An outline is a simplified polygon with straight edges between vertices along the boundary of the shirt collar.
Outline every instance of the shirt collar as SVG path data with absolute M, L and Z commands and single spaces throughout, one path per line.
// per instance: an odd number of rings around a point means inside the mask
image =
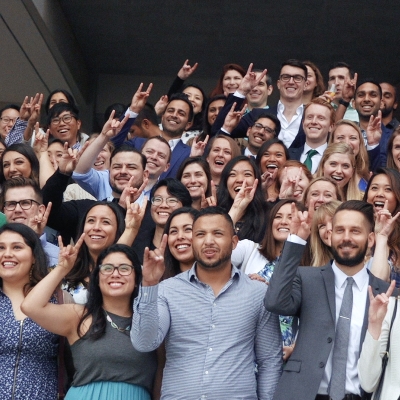
M 196 263 L 197 265 L 196 261 L 188 272 L 188 277 L 190 282 L 191 281 L 196 280 L 197 282 L 201 282 L 198 278 L 196 272 Z M 239 276 L 240 274 L 240 270 L 234 266 L 232 264 L 231 273 L 231 278 L 232 280 L 235 276 Z
M 367 285 L 369 281 L 369 278 L 366 266 L 364 265 L 363 269 L 362 269 L 354 275 L 352 276 L 359 291 L 363 291 L 362 290 L 366 284 Z M 335 263 L 335 261 L 333 261 L 332 266 L 335 278 L 335 285 L 336 289 L 341 289 L 346 284 L 346 280 L 348 277 L 344 272 L 339 269 Z
M 278 106 L 277 107 L 279 112 L 283 113 L 285 109 L 285 105 L 279 100 L 278 102 Z M 296 115 L 301 115 L 303 112 L 304 106 L 302 103 L 296 110 Z
M 312 149 L 306 142 L 304 145 L 304 149 L 303 153 L 306 154 L 307 154 L 309 150 L 315 150 L 319 153 L 317 154 L 323 155 L 323 154 L 326 149 L 328 145 L 329 144 L 325 143 L 322 145 L 314 149 Z

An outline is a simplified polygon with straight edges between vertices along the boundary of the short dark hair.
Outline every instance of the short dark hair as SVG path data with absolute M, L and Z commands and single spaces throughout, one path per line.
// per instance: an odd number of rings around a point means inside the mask
M 25 244 L 31 248 L 34 261 L 34 264 L 32 264 L 29 282 L 24 286 L 24 296 L 42 279 L 47 275 L 48 271 L 47 267 L 48 263 L 47 257 L 44 251 L 40 241 L 39 237 L 31 228 L 26 225 L 19 223 L 7 223 L 0 228 L 0 235 L 5 232 L 13 232 L 19 234 L 23 237 Z M 3 283 L 1 277 L 0 279 L 0 287 Z
M 371 232 L 373 232 L 375 224 L 373 206 L 365 201 L 357 200 L 348 200 L 339 205 L 334 214 L 335 216 L 338 212 L 347 210 L 350 211 L 356 211 L 362 213 L 366 220 L 369 226 Z
M 192 199 L 188 190 L 180 181 L 174 178 L 165 178 L 160 180 L 155 184 L 151 190 L 150 198 L 153 198 L 156 191 L 161 187 L 166 187 L 167 191 L 171 196 L 175 196 L 182 204 L 183 207 L 190 207 L 192 203 Z
M 4 107 L 0 109 L 0 117 L 4 111 L 8 109 L 12 109 L 17 111 L 20 112 L 20 107 L 18 105 L 14 104 L 9 104 Z
M 34 191 L 36 197 L 41 205 L 43 201 L 42 193 L 36 181 L 30 178 L 26 178 L 21 176 L 11 179 L 7 180 L 2 184 L 2 188 L 0 198 L 1 209 L 3 209 L 5 200 L 6 194 L 8 190 L 14 188 L 27 187 L 31 187 Z
M 113 150 L 110 157 L 110 166 L 115 155 L 122 152 L 130 152 L 138 154 L 140 156 L 141 164 L 143 168 L 143 170 L 145 170 L 147 161 L 146 157 L 138 150 L 132 146 L 127 144 L 123 144 L 123 145 Z
M 49 110 L 47 117 L 47 125 L 50 126 L 52 119 L 59 116 L 61 114 L 66 111 L 71 113 L 78 121 L 79 119 L 79 111 L 76 107 L 75 105 L 61 102 L 56 104 L 52 107 Z
M 285 154 L 286 161 L 287 160 L 291 159 L 290 158 L 288 150 L 284 143 L 279 139 L 277 138 L 273 138 L 269 140 L 265 141 L 258 151 L 257 154 L 255 161 L 257 168 L 261 171 L 260 163 L 263 155 L 273 144 L 277 144 L 281 145 Z
M 57 93 L 61 93 L 66 97 L 67 101 L 68 102 L 63 104 L 69 104 L 73 106 L 73 107 L 77 107 L 76 104 L 76 103 L 71 93 L 70 94 L 67 90 L 61 89 L 56 89 L 52 91 L 48 96 L 45 103 L 45 110 L 48 115 L 49 112 L 51 99 L 53 95 Z
M 152 123 L 154 125 L 158 126 L 158 117 L 156 113 L 155 109 L 153 105 L 149 103 L 146 103 L 142 110 L 139 113 L 135 120 L 133 125 L 137 126 L 141 126 L 142 123 L 144 119 L 146 119 Z
M 193 225 L 194 225 L 196 221 L 202 217 L 207 216 L 220 215 L 224 217 L 224 218 L 228 223 L 230 227 L 232 232 L 232 236 L 236 235 L 234 227 L 233 222 L 230 216 L 222 207 L 216 206 L 211 206 L 213 207 L 208 207 L 201 209 L 195 217 L 194 216 Z
M 159 136 L 153 136 L 155 137 L 151 137 L 146 140 L 141 147 L 140 151 L 141 151 L 142 153 L 143 149 L 148 142 L 152 140 L 158 140 L 158 141 L 167 145 L 169 150 L 168 153 L 168 162 L 170 162 L 172 153 L 169 144 L 163 137 Z
M 188 105 L 189 109 L 188 123 L 189 121 L 190 123 L 193 119 L 194 115 L 193 106 L 191 102 L 189 100 L 187 95 L 183 93 L 174 93 L 170 98 L 167 105 L 167 109 L 171 102 L 175 100 L 179 100 L 183 101 Z
M 199 164 L 202 168 L 204 172 L 206 175 L 208 183 L 207 184 L 207 189 L 205 195 L 206 197 L 211 195 L 211 181 L 212 179 L 210 170 L 209 165 L 205 160 L 205 159 L 199 156 L 197 157 L 189 157 L 184 160 L 180 166 L 177 172 L 176 177 L 179 181 L 181 181 L 183 174 L 184 171 L 187 166 L 193 164 Z
M 274 115 L 270 113 L 266 112 L 264 113 L 262 113 L 255 118 L 253 119 L 255 120 L 253 126 L 259 119 L 263 118 L 267 118 L 271 120 L 275 125 L 275 136 L 276 138 L 279 134 L 281 130 L 281 124 L 278 118 Z
M 329 72 L 333 69 L 340 68 L 344 68 L 348 69 L 350 77 L 352 80 L 354 77 L 355 72 L 352 68 L 348 63 L 340 61 L 341 62 L 336 62 L 332 63 L 329 67 Z
M 378 90 L 380 94 L 380 98 L 382 98 L 382 89 L 379 83 L 379 82 L 372 78 L 366 78 L 360 81 L 357 81 L 356 89 L 355 91 L 355 95 L 356 95 L 358 91 L 360 86 L 367 83 L 370 83 L 376 86 L 377 86 Z
M 106 122 L 109 118 L 113 110 L 114 112 L 115 110 L 114 119 L 120 119 L 120 118 L 125 116 L 125 113 L 127 108 L 124 104 L 120 103 L 113 103 L 107 107 L 104 113 L 104 121 Z
M 308 73 L 306 65 L 302 62 L 296 59 L 289 59 L 287 60 L 281 64 L 281 67 L 280 72 L 284 66 L 290 66 L 299 68 L 303 70 L 305 74 L 304 78 L 307 79 L 307 75 Z
M 382 84 L 386 84 L 391 86 L 394 90 L 395 94 L 395 97 L 394 102 L 397 103 L 398 103 L 398 90 L 396 86 L 389 82 L 380 82 L 380 86 Z
M 271 76 L 267 73 L 265 77 L 266 77 L 266 81 L 267 85 L 268 86 L 272 85 L 272 80 Z M 264 71 L 261 69 L 253 69 L 253 72 L 257 73 L 261 73 Z

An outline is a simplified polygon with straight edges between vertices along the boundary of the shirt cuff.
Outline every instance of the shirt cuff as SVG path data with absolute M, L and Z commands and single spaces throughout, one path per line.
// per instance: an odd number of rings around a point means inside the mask
M 298 236 L 294 234 L 289 234 L 288 238 L 287 239 L 288 242 L 294 243 L 302 245 L 306 245 L 307 243 L 308 242 Z
M 372 146 L 367 144 L 366 147 L 367 151 L 369 151 L 375 149 L 379 144 L 380 143 L 373 145 Z
M 226 130 L 227 129 L 221 128 L 221 131 L 227 134 L 227 135 L 231 135 L 231 133 Z
M 139 295 L 140 299 L 140 303 L 149 303 L 156 302 L 158 298 L 158 285 L 150 286 L 144 286 L 140 285 L 140 291 Z
M 138 113 L 131 111 L 129 107 L 125 113 L 125 116 L 129 115 L 129 118 L 136 118 L 138 115 Z
M 235 91 L 234 96 L 235 97 L 241 98 L 245 98 L 246 96 L 242 94 L 238 91 Z

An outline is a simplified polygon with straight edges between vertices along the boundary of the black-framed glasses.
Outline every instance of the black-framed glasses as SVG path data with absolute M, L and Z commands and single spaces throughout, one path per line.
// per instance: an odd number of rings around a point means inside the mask
M 156 196 L 151 199 L 151 201 L 152 205 L 157 206 L 161 205 L 165 199 L 166 204 L 170 206 L 176 206 L 179 202 L 180 201 L 176 198 L 172 197 L 164 198 L 160 196 Z
M 4 204 L 4 209 L 8 211 L 14 211 L 17 205 L 19 204 L 21 208 L 21 209 L 26 210 L 30 209 L 32 207 L 33 203 L 40 205 L 40 203 L 35 200 L 31 199 L 23 199 L 25 200 L 15 201 L 5 201 Z
M 295 75 L 283 74 L 278 78 L 283 82 L 289 82 L 292 77 L 295 83 L 300 83 L 304 80 L 305 82 L 306 78 L 304 76 L 300 75 Z
M 15 123 L 18 118 L 2 117 L 0 117 L 0 119 L 2 122 L 2 123 L 6 125 L 7 124 L 8 124 L 11 120 L 14 125 Z
M 62 121 L 67 124 L 69 124 L 72 120 L 73 118 L 77 119 L 76 118 L 74 115 L 68 114 L 60 117 L 56 117 L 51 120 L 51 124 L 54 125 L 59 125 L 61 121 Z
M 117 266 L 116 266 L 112 264 L 103 264 L 99 266 L 100 273 L 104 275 L 108 276 L 113 274 L 115 270 L 118 270 L 118 273 L 122 276 L 127 276 L 131 274 L 133 270 L 133 266 L 132 266 L 128 264 L 121 264 Z
M 253 126 L 253 128 L 255 128 L 264 132 L 268 134 L 275 135 L 275 130 L 274 130 L 267 126 L 263 126 L 263 125 L 259 123 L 255 123 Z

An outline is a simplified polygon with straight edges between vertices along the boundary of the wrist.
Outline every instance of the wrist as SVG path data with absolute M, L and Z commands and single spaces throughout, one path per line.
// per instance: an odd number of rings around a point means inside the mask
M 339 99 L 339 104 L 345 106 L 347 108 L 350 104 L 351 99 L 347 99 L 342 97 L 343 98 Z
M 159 281 L 153 280 L 148 280 L 142 279 L 141 285 L 144 287 L 150 286 L 154 286 L 158 285 Z

